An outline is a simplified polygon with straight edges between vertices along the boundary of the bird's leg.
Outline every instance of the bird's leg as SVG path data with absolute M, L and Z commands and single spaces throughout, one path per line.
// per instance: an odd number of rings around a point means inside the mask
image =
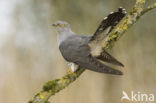
M 67 71 L 70 73 L 74 73 L 78 68 L 78 65 L 75 64 L 70 62 L 70 64 L 68 61 L 68 66 L 71 68 Z
M 74 73 L 70 67 L 68 70 L 68 73 L 72 74 L 73 73 Z

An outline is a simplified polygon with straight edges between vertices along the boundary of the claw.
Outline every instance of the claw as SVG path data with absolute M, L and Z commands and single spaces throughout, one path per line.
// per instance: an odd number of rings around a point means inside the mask
M 68 73 L 73 74 L 74 73 L 71 68 L 70 70 L 69 68 Z

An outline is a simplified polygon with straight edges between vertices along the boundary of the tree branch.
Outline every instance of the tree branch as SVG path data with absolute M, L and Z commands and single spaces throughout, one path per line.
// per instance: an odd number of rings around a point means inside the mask
M 149 11 L 155 8 L 156 8 L 156 3 L 155 3 L 151 6 L 148 7 L 144 9 L 144 7 L 146 0 L 136 0 L 136 3 L 133 8 L 121 22 L 116 28 L 103 42 L 102 46 L 106 49 L 111 49 L 116 41 L 118 41 L 121 36 L 134 24 L 140 19 L 140 17 Z M 85 70 L 86 69 L 81 68 L 76 71 L 76 72 L 72 74 L 68 73 L 60 79 L 53 80 L 46 83 L 45 84 L 43 87 L 43 90 L 36 94 L 31 102 L 30 100 L 29 103 L 48 103 L 48 99 L 53 95 L 63 89 L 69 85 L 79 77 Z
M 143 15 L 147 12 L 155 8 L 156 8 L 156 1 L 153 5 L 149 6 L 141 12 L 141 15 Z

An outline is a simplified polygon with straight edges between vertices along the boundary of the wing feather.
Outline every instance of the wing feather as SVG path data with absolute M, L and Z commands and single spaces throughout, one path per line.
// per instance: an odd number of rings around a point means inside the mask
M 123 75 L 123 73 L 119 70 L 117 70 L 106 65 L 99 61 L 95 58 L 90 55 L 91 56 L 88 56 L 84 58 L 85 57 L 79 57 L 82 58 L 78 60 L 80 61 L 75 61 L 75 63 L 79 65 L 81 67 L 94 71 L 102 73 L 110 74 L 117 75 Z
M 67 40 L 60 44 L 59 48 L 62 55 L 66 61 L 75 63 L 76 64 L 80 66 L 81 67 L 94 71 L 102 73 L 105 73 L 117 75 L 122 75 L 122 72 L 120 71 L 107 66 L 94 57 L 90 54 L 90 48 L 87 43 L 87 41 L 86 43 L 87 37 L 85 37 L 76 35 L 74 36 L 73 36 L 67 39 Z

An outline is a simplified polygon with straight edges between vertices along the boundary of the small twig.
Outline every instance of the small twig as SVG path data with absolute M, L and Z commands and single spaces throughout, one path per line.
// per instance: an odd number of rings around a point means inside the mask
M 156 8 L 156 1 L 153 5 L 149 6 L 141 12 L 141 15 L 143 15 L 147 12 L 155 8 Z

